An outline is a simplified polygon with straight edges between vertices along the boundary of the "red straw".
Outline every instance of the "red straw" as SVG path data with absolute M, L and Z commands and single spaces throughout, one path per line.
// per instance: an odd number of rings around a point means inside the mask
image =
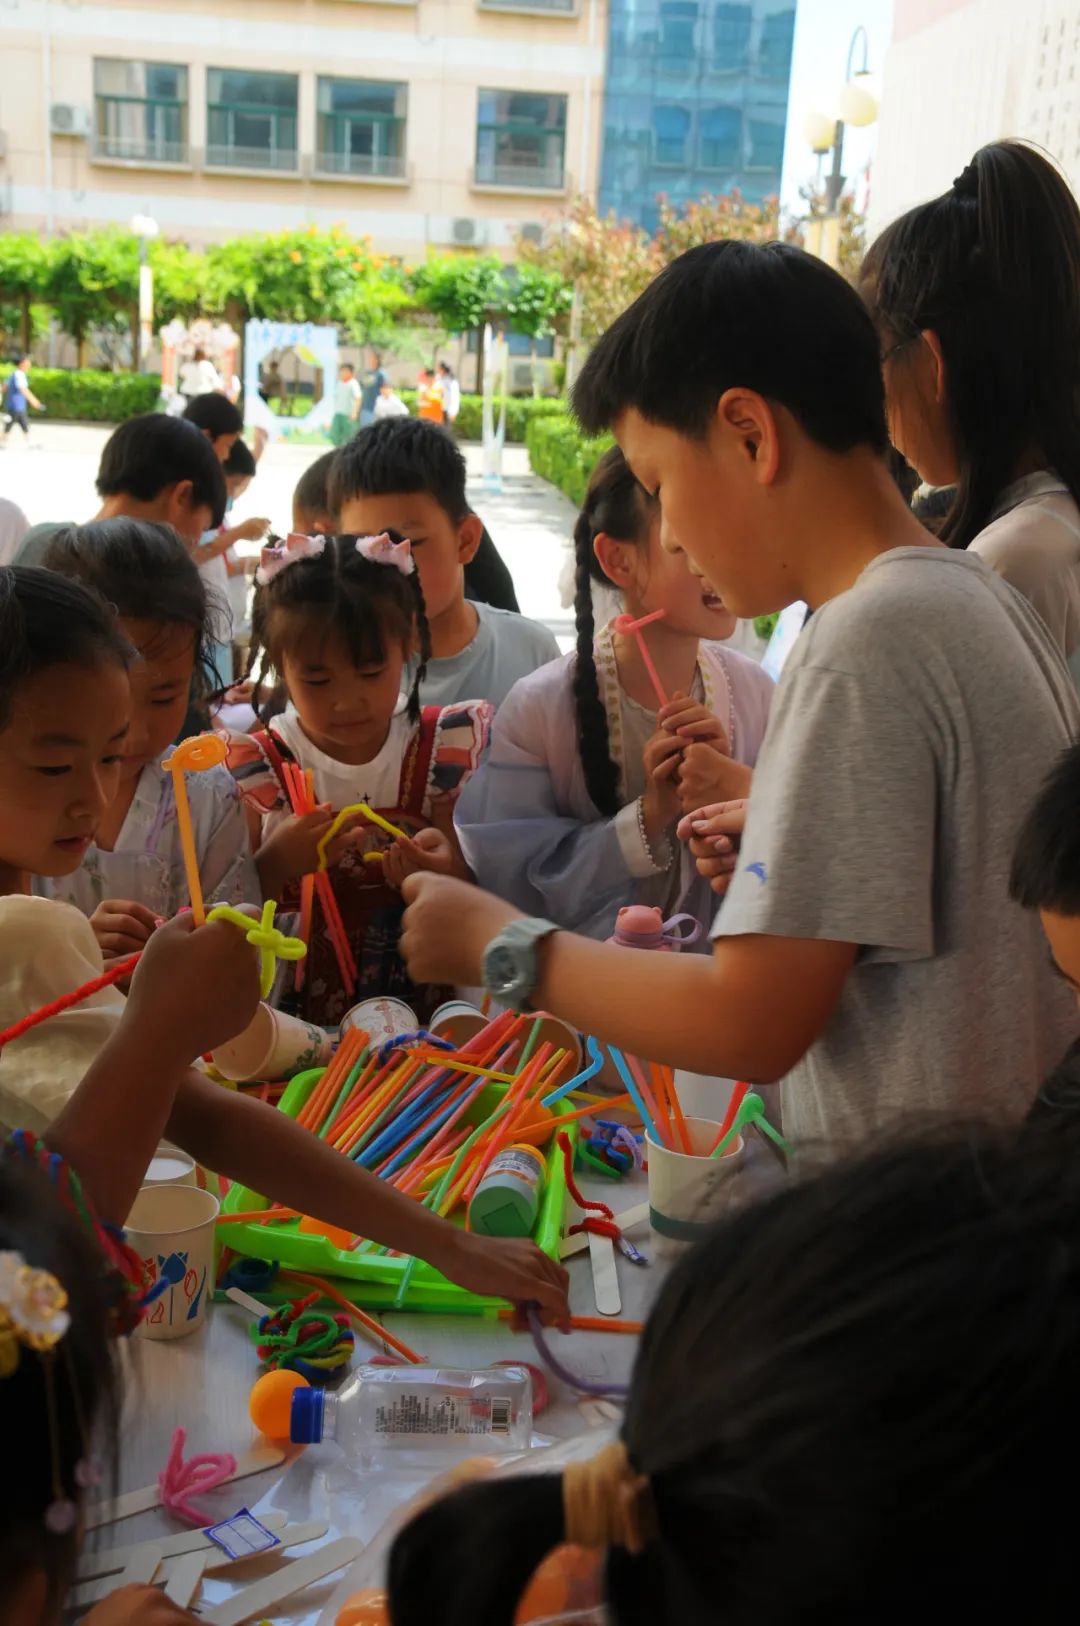
M 614 623 L 614 629 L 617 634 L 634 637 L 647 672 L 661 707 L 668 703 L 668 698 L 648 648 L 642 631 L 643 627 L 666 616 L 667 610 L 662 608 L 636 620 L 625 614 L 617 617 Z
M 728 1108 L 718 1134 L 707 1155 L 711 1155 L 729 1131 L 750 1087 L 748 1083 L 740 1082 L 734 1085 Z

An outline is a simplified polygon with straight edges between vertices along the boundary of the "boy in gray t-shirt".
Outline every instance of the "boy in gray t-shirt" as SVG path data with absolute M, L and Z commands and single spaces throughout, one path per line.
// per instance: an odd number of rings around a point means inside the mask
M 1016 832 L 1039 783 L 1080 727 L 1080 712 L 1069 674 L 1038 617 L 978 559 L 944 550 L 920 526 L 890 478 L 878 337 L 856 293 L 830 268 L 789 246 L 720 241 L 691 251 L 669 266 L 591 351 L 575 391 L 574 407 L 588 433 L 612 427 L 639 481 L 662 505 L 664 546 L 683 551 L 737 616 L 755 616 L 801 598 L 814 610 L 779 682 L 749 801 L 687 818 L 679 829 L 724 900 L 716 925 L 712 957 L 632 953 L 538 925 L 530 933 L 501 901 L 437 875 L 409 879 L 403 948 L 414 978 L 474 983 L 483 965 L 492 992 L 557 1014 L 631 1053 L 714 1075 L 784 1083 L 785 1131 L 797 1146 L 822 1139 L 838 1149 L 900 1120 L 943 1114 L 1022 1117 L 1042 1077 L 1077 1030 L 1076 1011 L 1052 972 L 1036 920 L 1009 898 L 1008 873 Z

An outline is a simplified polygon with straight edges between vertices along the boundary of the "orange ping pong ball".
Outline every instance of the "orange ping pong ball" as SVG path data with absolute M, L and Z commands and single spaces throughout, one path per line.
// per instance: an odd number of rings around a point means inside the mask
M 298 1373 L 285 1370 L 272 1370 L 260 1377 L 253 1386 L 249 1399 L 249 1415 L 254 1426 L 270 1440 L 287 1441 L 290 1436 L 292 1394 L 297 1389 L 310 1387 L 307 1380 Z

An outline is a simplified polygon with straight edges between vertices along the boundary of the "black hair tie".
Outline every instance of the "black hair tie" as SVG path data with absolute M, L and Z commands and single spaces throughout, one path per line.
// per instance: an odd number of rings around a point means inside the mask
M 954 193 L 959 197 L 970 197 L 977 200 L 978 192 L 978 176 L 974 162 L 970 162 L 952 183 Z

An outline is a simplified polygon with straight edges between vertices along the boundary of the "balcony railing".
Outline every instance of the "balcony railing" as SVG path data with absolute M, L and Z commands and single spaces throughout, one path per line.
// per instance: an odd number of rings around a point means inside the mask
M 208 107 L 208 138 L 205 161 L 209 168 L 235 168 L 289 173 L 298 171 L 297 119 L 295 111 L 258 105 L 211 103 Z
M 473 184 L 481 187 L 490 186 L 527 190 L 564 191 L 567 185 L 565 166 L 562 162 L 537 165 L 522 161 L 480 161 L 473 172 Z
M 295 173 L 298 169 L 298 153 L 296 149 L 236 146 L 230 143 L 208 143 L 205 158 L 206 166 L 212 168 L 231 168 L 286 173 Z
M 403 180 L 407 178 L 406 159 L 404 155 L 352 153 L 336 151 L 321 151 L 316 154 L 315 163 L 316 173 L 329 176 Z
M 170 99 L 98 94 L 95 99 L 95 122 L 91 137 L 91 154 L 94 159 L 118 163 L 187 165 L 190 161 L 190 150 L 186 135 L 186 103 Z
M 479 9 L 501 11 L 505 10 L 534 12 L 563 15 L 576 15 L 579 9 L 578 0 L 478 0 Z

